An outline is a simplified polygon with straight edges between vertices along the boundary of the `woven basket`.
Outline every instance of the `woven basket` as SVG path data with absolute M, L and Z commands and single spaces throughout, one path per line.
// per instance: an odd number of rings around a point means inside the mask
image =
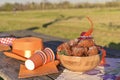
M 72 71 L 83 72 L 94 69 L 100 62 L 100 54 L 96 55 L 86 57 L 82 57 L 70 56 L 62 55 L 58 55 L 62 65 L 66 68 Z

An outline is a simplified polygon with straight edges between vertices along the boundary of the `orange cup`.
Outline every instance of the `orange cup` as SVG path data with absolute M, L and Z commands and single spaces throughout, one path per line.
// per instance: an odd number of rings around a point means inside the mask
M 25 65 L 28 70 L 33 70 L 38 67 L 46 63 L 47 59 L 47 58 L 44 52 L 42 51 L 36 51 L 34 55 L 33 55 L 28 59 L 25 61 Z
M 51 62 L 55 60 L 55 56 L 53 51 L 51 51 L 53 50 L 49 48 L 45 48 L 43 51 L 39 50 L 35 51 L 35 52 L 30 58 L 25 61 L 25 65 L 28 70 L 33 70 L 38 67 L 49 62 Z
M 43 50 L 47 57 L 47 62 L 46 63 L 50 62 L 55 60 L 55 56 L 53 51 L 51 50 L 53 49 L 47 48 L 46 48 Z

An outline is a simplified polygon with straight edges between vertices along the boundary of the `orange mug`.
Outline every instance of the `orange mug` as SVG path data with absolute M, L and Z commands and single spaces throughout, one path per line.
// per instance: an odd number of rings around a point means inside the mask
M 53 49 L 47 48 L 46 48 L 43 50 L 47 57 L 47 59 L 46 63 L 50 62 L 55 60 L 55 55 L 53 51 L 51 50 Z
M 38 67 L 46 63 L 47 59 L 47 57 L 43 51 L 36 51 L 34 55 L 33 55 L 28 59 L 25 61 L 25 65 L 28 70 L 33 70 Z
M 51 51 L 53 50 L 49 48 L 45 48 L 43 51 L 39 50 L 36 51 L 35 54 L 33 54 L 30 58 L 25 61 L 25 65 L 28 70 L 33 70 L 38 67 L 49 62 L 51 62 L 55 60 L 55 55 L 53 51 Z

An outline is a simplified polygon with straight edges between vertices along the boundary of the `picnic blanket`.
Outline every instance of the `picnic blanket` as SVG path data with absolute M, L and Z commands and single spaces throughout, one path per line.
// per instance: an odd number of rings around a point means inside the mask
M 16 37 L 10 34 L 0 33 L 0 43 L 2 44 L 11 46 L 13 41 L 17 38 Z
M 107 64 L 104 66 L 98 66 L 94 69 L 86 72 L 73 72 L 67 69 L 63 69 L 65 70 L 61 73 L 62 74 L 58 76 L 57 79 L 54 80 L 120 80 L 120 58 L 106 58 L 106 60 Z

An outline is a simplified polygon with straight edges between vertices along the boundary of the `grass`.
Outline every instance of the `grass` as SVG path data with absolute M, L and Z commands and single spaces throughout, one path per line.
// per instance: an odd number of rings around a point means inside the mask
M 4 79 L 0 77 L 0 80 L 4 80 Z
M 87 31 L 90 27 L 90 25 L 87 19 L 86 18 L 80 19 L 76 18 L 77 17 L 82 16 L 89 16 L 92 20 L 94 24 L 94 29 L 93 36 L 95 40 L 96 44 L 103 46 L 109 47 L 111 48 L 120 49 L 120 16 L 120 12 L 119 8 L 95 8 L 91 9 L 88 8 L 84 9 L 67 9 L 51 10 L 33 11 L 17 11 L 16 13 L 12 12 L 0 12 L 0 32 L 3 31 L 8 31 L 26 29 L 32 27 L 39 27 L 39 29 L 33 31 L 40 33 L 42 33 L 54 36 L 70 39 L 73 39 L 79 37 L 80 33 L 84 31 Z M 48 26 L 47 28 L 42 28 L 43 24 L 48 24 Z M 69 17 L 75 17 L 75 18 L 74 18 L 65 19 Z M 54 20 L 58 19 L 61 21 L 56 21 Z M 50 22 L 51 25 L 49 25 Z

